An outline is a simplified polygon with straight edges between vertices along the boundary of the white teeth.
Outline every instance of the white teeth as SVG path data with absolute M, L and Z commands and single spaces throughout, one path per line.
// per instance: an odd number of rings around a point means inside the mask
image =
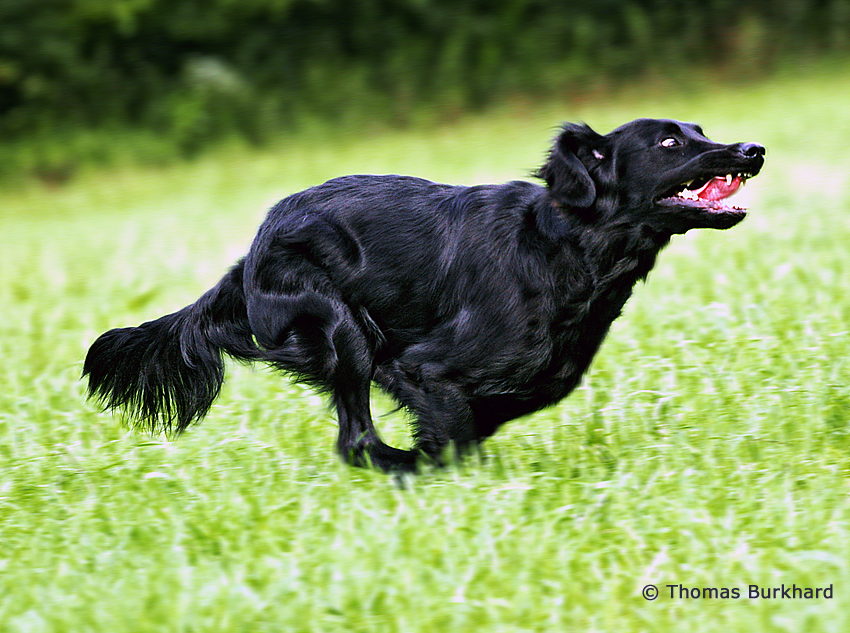
M 733 178 L 732 174 L 727 174 L 726 177 L 726 182 L 727 186 L 730 186 L 733 180 Z

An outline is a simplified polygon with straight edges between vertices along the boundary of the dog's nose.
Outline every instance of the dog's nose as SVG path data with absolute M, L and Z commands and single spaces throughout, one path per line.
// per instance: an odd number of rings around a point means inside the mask
M 764 156 L 766 152 L 765 147 L 760 144 L 756 143 L 742 143 L 739 147 L 739 151 L 745 156 L 749 158 L 754 158 L 760 156 Z

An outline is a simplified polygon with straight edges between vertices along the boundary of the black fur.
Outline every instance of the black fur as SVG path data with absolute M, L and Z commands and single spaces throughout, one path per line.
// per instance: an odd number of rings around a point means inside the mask
M 450 443 L 460 450 L 477 445 L 505 422 L 559 401 L 575 388 L 638 280 L 644 279 L 672 235 L 696 228 L 728 228 L 744 218 L 743 210 L 669 197 L 683 182 L 728 173 L 757 174 L 763 163 L 764 148 L 756 144 L 719 145 L 708 140 L 697 126 L 666 120 L 640 119 L 603 136 L 582 125 L 565 125 L 538 175 L 547 187 L 524 182 L 469 187 L 444 185 L 405 176 L 347 176 L 285 198 L 270 211 L 245 258 L 195 304 L 135 328 L 111 329 L 94 342 L 84 363 L 90 392 L 109 409 L 123 408 L 152 429 L 183 429 L 206 414 L 223 382 L 222 352 L 245 361 L 263 360 L 330 395 L 339 415 L 338 451 L 348 462 L 393 471 L 413 471 L 421 457 L 438 463 Z M 402 451 L 381 442 L 371 420 L 368 391 L 374 382 L 413 414 L 414 451 Z

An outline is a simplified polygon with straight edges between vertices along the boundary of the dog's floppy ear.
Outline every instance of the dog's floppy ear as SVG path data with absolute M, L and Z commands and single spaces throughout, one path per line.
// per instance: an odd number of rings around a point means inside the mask
M 545 180 L 553 197 L 566 206 L 576 208 L 587 208 L 592 206 L 596 198 L 596 186 L 579 156 L 591 154 L 595 146 L 603 137 L 584 124 L 569 124 L 564 125 L 549 154 L 547 162 L 534 174 Z M 592 154 L 599 160 L 600 156 L 598 151 Z

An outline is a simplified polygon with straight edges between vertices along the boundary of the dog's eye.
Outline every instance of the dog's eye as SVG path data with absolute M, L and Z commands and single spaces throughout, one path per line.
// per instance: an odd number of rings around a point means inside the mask
M 665 147 L 672 147 L 677 146 L 682 144 L 678 141 L 678 139 L 670 137 L 671 138 L 665 138 L 665 139 L 661 141 L 661 145 Z

